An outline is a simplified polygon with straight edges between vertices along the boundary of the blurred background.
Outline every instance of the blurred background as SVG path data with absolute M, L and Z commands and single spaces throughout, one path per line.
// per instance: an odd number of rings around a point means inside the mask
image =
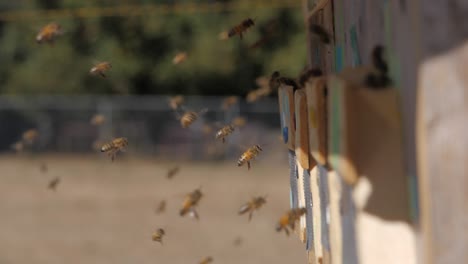
M 249 92 L 258 88 L 258 77 L 270 75 L 275 69 L 287 76 L 296 77 L 306 64 L 305 32 L 299 1 L 261 1 L 233 0 L 229 1 L 87 0 L 21 0 L 0 2 L 0 166 L 0 210 L 2 214 L 0 229 L 0 263 L 198 263 L 204 256 L 212 256 L 217 263 L 306 263 L 304 247 L 296 238 L 275 232 L 275 224 L 281 214 L 289 208 L 289 173 L 286 152 L 280 140 L 278 106 L 275 94 L 253 101 L 245 99 Z M 185 194 L 201 186 L 205 195 L 200 205 L 200 221 L 180 217 L 178 213 Z M 208 109 L 189 129 L 181 129 L 177 114 L 169 105 L 170 97 L 183 95 L 185 109 L 197 111 Z M 238 207 L 256 195 L 268 195 L 268 202 L 250 221 L 237 215 Z M 113 162 L 98 149 L 114 137 L 128 137 L 129 147 Z M 36 43 L 35 38 L 41 28 L 52 21 L 60 24 L 64 33 L 52 43 Z M 264 151 L 253 163 L 250 171 L 235 164 L 241 153 L 252 144 L 262 144 Z M 247 121 L 223 144 L 213 139 L 216 129 L 240 117 Z M 253 18 L 256 24 L 241 38 L 220 39 L 220 35 L 247 18 Z M 112 65 L 105 78 L 88 73 L 95 63 L 108 60 Z M 14 144 L 22 141 L 24 132 L 31 129 L 38 131 L 33 143 L 19 148 Z M 163 246 L 151 240 L 152 233 L 161 226 L 167 233 Z M 161 200 L 167 200 L 167 211 L 161 214 L 154 213 L 156 207 Z M 180 166 L 180 172 L 171 180 L 166 177 L 167 171 L 174 166 Z M 222 106 L 227 96 L 237 96 L 237 101 L 228 108 Z M 175 55 L 186 52 L 186 59 L 174 64 Z M 89 121 L 96 115 L 102 116 L 104 121 L 96 125 Z M 55 178 L 60 180 L 55 190 L 47 187 Z

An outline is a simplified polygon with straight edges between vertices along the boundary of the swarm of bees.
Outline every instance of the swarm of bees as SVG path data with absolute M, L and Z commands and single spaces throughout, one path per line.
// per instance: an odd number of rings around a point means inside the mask
M 249 220 L 250 222 L 254 212 L 255 211 L 261 208 L 266 202 L 266 198 L 264 197 L 258 196 L 260 197 L 255 197 L 253 198 L 248 202 L 240 207 L 239 211 L 239 215 L 242 215 L 248 212 L 249 214 Z

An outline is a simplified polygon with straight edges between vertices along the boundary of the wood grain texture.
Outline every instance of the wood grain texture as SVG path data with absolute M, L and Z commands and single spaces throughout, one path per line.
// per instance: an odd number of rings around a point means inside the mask
M 420 181 L 421 225 L 423 240 L 423 256 L 422 263 L 468 263 L 468 239 L 466 235 L 468 230 L 468 162 L 468 138 L 465 133 L 468 129 L 468 78 L 466 72 L 466 63 L 468 59 L 468 41 L 464 45 L 445 55 L 429 60 L 422 66 L 419 77 L 420 81 L 418 99 L 417 134 L 418 166 Z
M 316 163 L 312 156 L 309 156 L 309 132 L 307 98 L 306 93 L 303 88 L 295 92 L 295 110 L 296 130 L 295 143 L 296 151 L 295 149 L 297 159 L 302 168 L 306 169 L 310 169 L 316 165 Z
M 301 165 L 299 161 L 297 161 L 298 171 L 298 179 L 297 184 L 298 186 L 297 191 L 298 203 L 298 207 L 303 208 L 301 207 L 306 207 L 305 191 L 304 184 L 304 169 Z M 297 227 L 296 232 L 298 235 L 300 240 L 304 243 L 306 242 L 307 235 L 306 234 L 307 230 L 306 221 L 306 215 L 303 215 L 300 219 L 298 224 Z
M 290 150 L 295 151 L 295 117 L 294 96 L 293 87 L 285 85 L 281 85 L 278 90 L 278 94 L 280 110 L 281 127 L 283 139 L 284 142 Z
M 330 199 L 329 201 L 330 219 L 330 231 L 331 263 L 334 264 L 343 264 L 343 247 L 342 224 L 340 203 L 342 191 L 341 179 L 336 172 L 330 172 L 328 175 L 328 183 Z
M 319 180 L 318 171 L 318 167 L 314 167 L 310 172 L 310 188 L 312 196 L 312 210 L 313 220 L 314 248 L 316 260 L 315 260 L 317 264 L 319 259 L 323 257 L 323 253 L 324 247 L 322 247 L 322 216 L 321 207 L 322 209 L 321 202 Z

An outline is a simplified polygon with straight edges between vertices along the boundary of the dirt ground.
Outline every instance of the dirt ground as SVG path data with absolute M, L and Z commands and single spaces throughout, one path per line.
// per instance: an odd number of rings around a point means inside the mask
M 281 156 L 256 161 L 249 172 L 246 167 L 238 168 L 235 161 L 216 163 L 182 163 L 180 172 L 171 180 L 166 179 L 166 171 L 175 164 L 162 161 L 120 157 L 113 163 L 103 155 L 82 157 L 72 156 L 0 156 L 0 195 L 0 264 L 7 264 L 71 264 L 78 263 L 95 264 L 196 263 L 205 256 L 212 256 L 216 263 L 303 263 L 307 263 L 305 247 L 294 234 L 289 237 L 275 231 L 275 224 L 280 215 L 289 208 L 289 172 L 286 158 Z M 415 232 L 404 223 L 387 223 L 372 216 L 362 214 L 357 220 L 357 229 L 362 236 L 358 238 L 360 263 L 415 263 Z M 185 194 L 201 186 L 204 196 L 199 207 L 200 221 L 180 217 L 178 212 Z M 248 222 L 247 216 L 237 216 L 239 206 L 255 195 L 267 195 L 268 203 Z M 151 240 L 152 233 L 160 226 L 166 230 L 163 246 Z M 157 204 L 163 199 L 167 200 L 167 211 L 159 216 L 155 212 Z M 48 182 L 55 177 L 60 177 L 61 181 L 55 191 L 47 189 Z M 47 164 L 47 172 L 40 172 L 41 164 Z M 240 245 L 235 245 L 235 240 L 241 240 Z
M 286 159 L 275 160 L 274 162 L 260 161 L 249 171 L 245 168 L 238 168 L 234 162 L 181 164 L 181 172 L 171 180 L 166 179 L 165 173 L 172 164 L 161 161 L 118 159 L 113 163 L 99 156 L 81 157 L 66 156 L 60 157 L 26 157 L 4 156 L 0 158 L 1 173 L 0 178 L 0 264 L 42 263 L 47 264 L 80 263 L 95 264 L 162 263 L 196 263 L 205 256 L 212 256 L 216 263 L 306 263 L 305 246 L 294 236 L 288 237 L 283 233 L 277 233 L 274 228 L 277 218 L 289 207 L 288 170 Z M 178 213 L 184 194 L 200 186 L 205 195 L 199 207 L 200 221 L 180 217 Z M 236 214 L 239 206 L 254 195 L 268 195 L 268 203 L 256 214 L 251 222 Z M 152 231 L 162 226 L 166 231 L 163 246 L 151 240 Z M 160 215 L 155 214 L 155 208 L 161 199 L 167 199 L 167 211 Z M 62 179 L 55 192 L 47 189 L 48 181 L 57 176 Z M 48 171 L 44 173 L 39 170 L 42 163 L 48 164 Z M 233 244 L 239 237 L 242 241 L 239 246 Z

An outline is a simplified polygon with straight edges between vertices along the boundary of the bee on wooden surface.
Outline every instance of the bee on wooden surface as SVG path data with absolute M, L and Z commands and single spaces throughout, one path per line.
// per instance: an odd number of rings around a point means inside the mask
M 63 34 L 61 27 L 58 23 L 53 22 L 48 24 L 41 29 L 36 36 L 36 42 L 40 44 L 44 42 L 51 44 L 53 44 L 53 43 L 57 37 Z
M 254 211 L 260 209 L 266 202 L 266 198 L 264 197 L 254 197 L 248 202 L 240 207 L 239 212 L 238 210 L 239 215 L 242 215 L 248 212 L 249 214 L 249 220 L 250 222 L 254 212 Z
M 198 220 L 199 218 L 198 212 L 195 209 L 201 199 L 203 195 L 203 194 L 200 189 L 197 189 L 192 192 L 186 195 L 182 205 L 182 209 L 180 211 L 180 216 L 184 216 L 188 213 L 190 213 L 190 215 L 194 217 Z
M 187 111 L 180 117 L 180 121 L 182 128 L 187 128 L 195 122 L 203 113 L 207 112 L 207 108 L 202 110 L 198 112 L 192 111 Z
M 224 144 L 225 142 L 226 137 L 227 137 L 234 132 L 235 128 L 234 125 L 225 125 L 225 126 L 221 128 L 221 129 L 217 131 L 215 135 L 215 139 L 217 140 L 221 139 Z
M 161 214 L 165 212 L 167 203 L 166 200 L 161 200 L 159 204 L 158 205 L 158 206 L 155 211 L 157 215 L 158 214 Z
M 39 136 L 39 131 L 38 133 L 37 129 L 30 129 L 26 131 L 22 134 L 22 139 L 25 144 L 32 144 L 36 141 Z
M 167 177 L 168 179 L 172 179 L 180 170 L 180 166 L 177 166 L 170 168 L 167 173 Z
M 249 18 L 243 21 L 238 25 L 234 27 L 228 32 L 228 36 L 229 38 L 234 36 L 238 34 L 241 40 L 243 37 L 244 32 L 249 28 L 255 25 L 254 20 L 253 20 Z
M 128 145 L 128 139 L 123 137 L 120 138 L 116 138 L 111 141 L 111 142 L 104 144 L 101 148 L 101 152 L 106 152 L 113 162 L 117 153 L 124 150 Z
M 300 217 L 306 213 L 306 208 L 294 208 L 283 214 L 277 224 L 276 229 L 277 232 L 281 232 L 283 229 L 288 236 L 289 236 L 289 229 L 290 227 L 292 231 L 293 230 L 295 229 L 295 224 L 300 218 Z
M 206 257 L 200 261 L 200 264 L 208 264 L 213 262 L 213 258 L 209 256 L 207 257 Z
M 239 116 L 235 118 L 232 121 L 232 126 L 233 124 L 236 128 L 237 127 L 241 128 L 245 126 L 247 122 L 247 119 L 244 117 Z
M 49 181 L 48 185 L 48 189 L 55 191 L 57 187 L 60 182 L 60 178 L 58 177 L 56 177 Z
M 237 164 L 239 167 L 244 165 L 246 162 L 249 170 L 250 170 L 251 166 L 250 162 L 262 151 L 262 148 L 258 145 L 254 145 L 246 150 L 241 156 L 238 161 Z
M 299 77 L 299 84 L 301 87 L 305 87 L 306 82 L 311 78 L 314 77 L 318 77 L 323 75 L 322 71 L 318 68 L 314 68 L 306 70 L 304 72 L 303 71 Z
M 97 114 L 93 116 L 90 121 L 90 124 L 97 126 L 101 125 L 105 122 L 105 118 L 104 115 L 100 114 Z
M 320 41 L 325 44 L 330 44 L 331 40 L 330 34 L 329 34 L 325 28 L 317 24 L 310 24 L 309 29 L 313 34 L 317 36 Z
M 229 96 L 223 100 L 222 107 L 223 110 L 226 111 L 233 106 L 239 102 L 237 101 L 239 101 L 237 96 Z
M 180 108 L 184 103 L 185 100 L 183 96 L 181 95 L 176 95 L 178 96 L 174 96 L 169 99 L 169 105 L 172 110 L 176 110 Z
M 90 69 L 90 74 L 94 75 L 98 75 L 98 73 L 101 77 L 106 78 L 106 77 L 105 73 L 112 68 L 112 65 L 108 62 L 99 62 Z
M 152 240 L 156 242 L 161 242 L 159 243 L 163 244 L 163 238 L 165 235 L 165 230 L 161 228 L 158 228 L 152 235 Z
M 174 65 L 180 64 L 180 63 L 184 62 L 187 58 L 188 57 L 186 52 L 180 52 L 176 54 L 172 61 Z

